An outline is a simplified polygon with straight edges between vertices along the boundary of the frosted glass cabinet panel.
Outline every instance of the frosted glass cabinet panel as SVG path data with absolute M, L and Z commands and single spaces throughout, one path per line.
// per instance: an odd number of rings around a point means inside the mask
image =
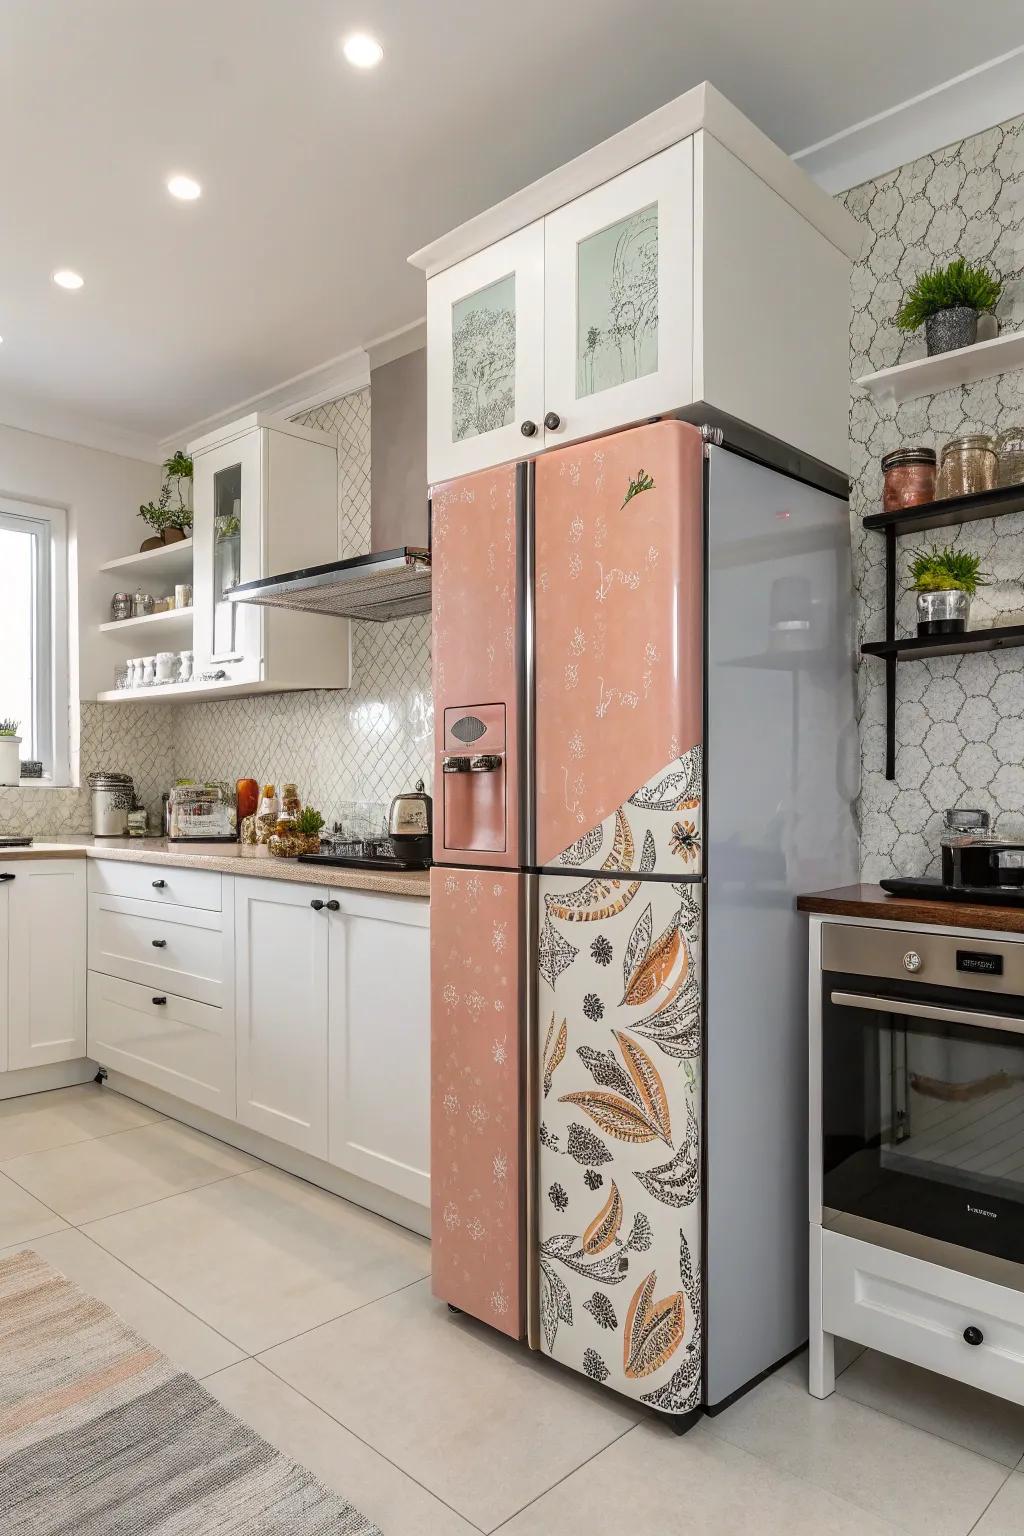
M 545 220 L 545 400 L 547 445 L 583 437 L 683 406 L 692 400 L 693 254 L 693 142 L 686 139 L 548 215 Z
M 428 476 L 432 484 L 513 458 L 544 445 L 543 221 L 538 221 L 432 278 L 428 286 Z
M 259 429 L 240 435 L 195 458 L 193 531 L 194 643 L 196 671 L 223 671 L 226 682 L 255 682 L 262 677 L 263 610 L 255 606 L 231 604 L 226 594 L 235 586 L 265 574 L 262 568 L 263 432 Z

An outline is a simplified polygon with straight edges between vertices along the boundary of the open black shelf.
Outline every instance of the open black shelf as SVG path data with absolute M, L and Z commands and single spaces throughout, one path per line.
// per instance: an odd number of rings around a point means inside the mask
M 1011 626 L 947 635 L 900 638 L 896 637 L 896 539 L 905 535 L 1024 511 L 1024 485 L 1013 485 L 970 495 L 930 502 L 899 511 L 872 514 L 863 518 L 864 528 L 884 534 L 886 544 L 885 565 L 886 580 L 885 640 L 861 645 L 861 654 L 884 661 L 886 669 L 886 779 L 895 778 L 895 717 L 896 671 L 899 662 L 1024 646 L 1024 626 Z
M 1024 510 L 1024 484 L 998 488 L 970 495 L 935 501 L 901 510 L 867 515 L 863 519 L 863 526 L 868 529 L 884 532 L 890 530 L 897 536 L 989 518 L 993 518 Z

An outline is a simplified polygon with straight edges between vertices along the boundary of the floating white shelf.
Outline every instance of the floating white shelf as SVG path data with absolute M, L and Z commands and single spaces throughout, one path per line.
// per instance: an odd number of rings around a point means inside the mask
M 186 683 L 155 684 L 138 689 L 112 689 L 99 692 L 95 697 L 97 702 L 127 703 L 168 702 L 178 699 L 183 701 L 216 697 L 249 696 L 286 691 L 278 686 L 259 682 L 237 683 L 226 681 L 194 681 Z
M 159 576 L 172 582 L 178 578 L 190 578 L 193 564 L 193 542 L 192 537 L 156 548 L 121 557 L 101 565 L 100 570 L 127 576 L 134 574 L 140 579 Z
M 193 611 L 193 607 L 166 610 L 146 615 L 135 616 L 121 620 L 108 621 L 99 625 L 100 632 L 111 633 L 127 632 L 143 628 L 157 627 L 166 629 L 179 628 L 191 632 Z
M 1024 366 L 1024 330 L 1005 334 L 971 346 L 902 363 L 855 380 L 858 388 L 880 403 L 892 401 L 898 404 L 906 400 L 933 394 L 1019 368 Z

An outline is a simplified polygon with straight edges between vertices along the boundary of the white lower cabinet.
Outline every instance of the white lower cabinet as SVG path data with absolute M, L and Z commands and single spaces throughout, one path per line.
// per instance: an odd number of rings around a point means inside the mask
M 339 911 L 329 913 L 329 1160 L 340 1168 L 420 1204 L 429 1205 L 429 910 L 426 901 L 336 890 L 329 893 L 339 900 Z
M 327 1158 L 328 966 L 328 915 L 323 902 L 334 893 L 319 888 L 266 879 L 236 879 L 235 883 L 237 1107 L 238 1122 L 312 1155 Z
M 7 1069 L 13 1071 L 81 1058 L 86 1055 L 86 866 L 83 860 L 42 859 L 15 861 L 1 868 L 7 892 L 7 943 L 4 948 L 9 960 L 9 982 L 6 992 L 9 1008 Z

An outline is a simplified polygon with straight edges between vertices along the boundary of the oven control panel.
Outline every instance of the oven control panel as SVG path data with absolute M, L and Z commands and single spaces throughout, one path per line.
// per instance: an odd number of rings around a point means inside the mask
M 847 973 L 885 980 L 912 980 L 935 985 L 1024 996 L 1024 934 L 1020 938 L 1003 936 L 990 941 L 964 935 L 839 923 L 823 923 L 821 933 L 821 970 Z

